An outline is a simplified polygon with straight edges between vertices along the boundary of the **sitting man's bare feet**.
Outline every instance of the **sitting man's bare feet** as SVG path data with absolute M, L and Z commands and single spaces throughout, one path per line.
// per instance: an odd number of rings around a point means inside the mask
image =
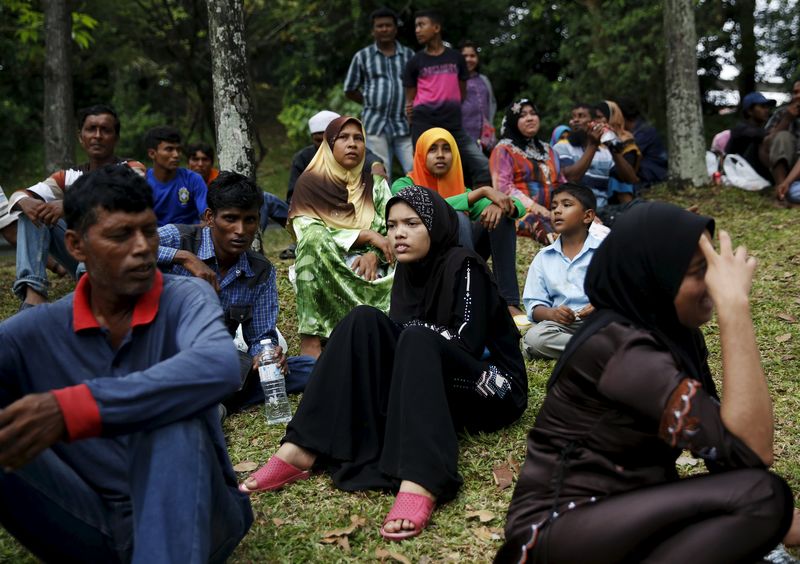
M 322 350 L 322 346 L 320 337 L 313 335 L 300 334 L 300 351 L 301 355 L 311 356 L 316 359 L 321 355 Z
M 26 286 L 26 295 L 24 301 L 26 303 L 34 305 L 39 305 L 47 303 L 46 297 L 32 289 L 30 286 Z
M 278 459 L 294 467 L 298 470 L 303 471 L 309 470 L 313 465 L 316 458 L 315 454 L 293 443 L 285 442 L 276 452 L 273 457 Z M 244 489 L 242 491 L 249 493 L 258 490 L 263 487 L 262 483 L 261 486 L 256 478 L 256 473 L 244 481 L 242 485 Z M 269 463 L 264 467 L 269 467 Z
M 383 530 L 390 534 L 410 531 L 414 531 L 417 526 L 411 521 L 407 519 L 396 519 L 398 520 L 387 521 L 383 526 Z M 429 491 L 420 485 L 414 482 L 404 480 L 401 484 L 399 492 L 404 492 L 427 496 L 430 500 L 435 501 L 435 496 Z

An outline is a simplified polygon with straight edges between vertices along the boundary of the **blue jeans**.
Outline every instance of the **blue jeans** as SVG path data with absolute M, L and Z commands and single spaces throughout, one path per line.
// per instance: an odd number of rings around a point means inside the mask
M 507 217 L 503 218 L 494 230 L 489 231 L 478 221 L 473 221 L 464 213 L 458 212 L 459 228 L 459 244 L 464 247 L 477 252 L 486 259 L 491 253 L 494 274 L 500 294 L 509 306 L 519 306 L 520 298 L 516 270 L 516 230 L 515 221 Z
M 800 204 L 800 181 L 796 181 L 791 183 L 785 197 L 788 202 L 795 204 Z
M 0 473 L 0 523 L 41 560 L 56 562 L 128 562 L 152 564 L 156 562 L 224 562 L 247 532 L 253 520 L 249 499 L 236 489 L 236 484 L 226 482 L 219 458 L 209 435 L 208 418 L 194 417 L 152 430 L 126 436 L 114 443 L 122 449 L 109 447 L 109 468 L 102 471 L 121 472 L 128 476 L 129 497 L 107 497 L 74 471 L 53 449 L 46 450 L 23 468 L 13 473 Z M 98 442 L 99 449 L 107 439 L 88 439 Z
M 391 176 L 392 167 L 394 158 L 396 157 L 402 168 L 404 174 L 411 171 L 413 167 L 413 150 L 410 135 L 400 136 L 390 136 L 383 133 L 381 134 L 371 134 L 367 136 L 367 146 L 375 155 L 383 161 L 387 173 Z
M 16 258 L 16 279 L 13 285 L 13 291 L 21 300 L 25 300 L 26 286 L 30 286 L 34 290 L 47 298 L 49 283 L 47 277 L 46 268 L 49 253 L 67 270 L 70 275 L 76 278 L 79 264 L 69 253 L 66 248 L 64 237 L 67 227 L 63 218 L 52 226 L 43 225 L 36 227 L 23 213 L 18 219 Z
M 260 211 L 260 227 L 262 232 L 266 229 L 270 219 L 277 222 L 285 227 L 287 220 L 289 207 L 287 203 L 273 194 L 268 192 L 263 192 L 263 202 Z

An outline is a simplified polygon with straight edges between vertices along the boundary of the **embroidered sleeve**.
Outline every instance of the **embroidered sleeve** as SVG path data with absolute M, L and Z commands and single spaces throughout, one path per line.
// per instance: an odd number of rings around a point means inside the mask
M 697 380 L 685 378 L 677 386 L 667 401 L 661 420 L 659 431 L 659 436 L 671 446 L 678 448 L 692 448 L 692 439 L 697 435 L 699 427 L 699 420 L 696 414 L 692 413 L 693 401 L 701 385 Z
M 631 337 L 619 345 L 617 350 L 607 363 L 598 383 L 598 391 L 618 405 L 618 409 L 635 412 L 652 422 L 654 434 L 673 448 L 688 449 L 695 455 L 721 468 L 764 467 L 760 458 L 736 436 L 729 432 L 722 422 L 719 403 L 703 389 L 701 382 L 680 368 L 667 349 L 645 332 L 632 332 Z

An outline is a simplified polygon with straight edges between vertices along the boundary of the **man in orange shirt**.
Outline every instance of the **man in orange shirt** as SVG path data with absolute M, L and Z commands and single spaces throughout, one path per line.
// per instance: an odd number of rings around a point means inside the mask
M 208 186 L 216 179 L 219 173 L 218 169 L 213 167 L 214 157 L 214 149 L 209 145 L 202 142 L 197 142 L 189 145 L 186 149 L 186 153 L 188 160 L 188 168 L 200 175 Z

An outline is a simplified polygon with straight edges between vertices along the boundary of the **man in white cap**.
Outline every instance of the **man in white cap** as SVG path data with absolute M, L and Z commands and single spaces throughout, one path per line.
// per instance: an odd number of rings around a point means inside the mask
M 316 153 L 324 138 L 324 132 L 330 122 L 339 117 L 338 113 L 327 110 L 322 110 L 309 118 L 308 123 L 313 143 L 300 150 L 293 156 L 287 190 L 286 203 L 290 204 L 295 185 L 299 177 L 311 161 Z M 387 174 L 382 161 L 367 148 L 365 164 L 373 173 L 387 178 Z M 295 245 L 293 244 L 279 254 L 280 258 L 285 260 L 295 258 L 294 251 Z

